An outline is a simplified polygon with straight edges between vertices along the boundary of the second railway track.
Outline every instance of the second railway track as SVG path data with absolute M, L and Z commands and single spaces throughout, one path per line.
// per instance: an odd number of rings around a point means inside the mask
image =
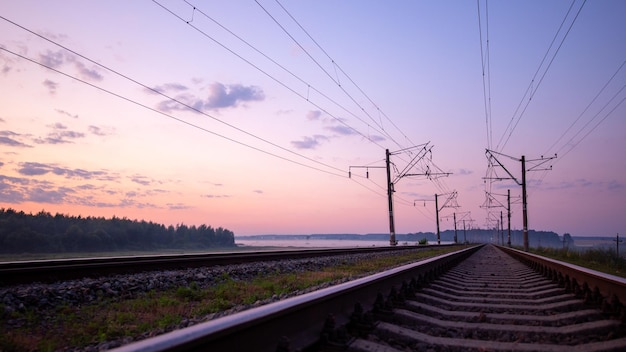
M 626 351 L 626 335 L 623 322 L 624 308 L 618 298 L 626 293 L 626 281 L 601 277 L 589 278 L 590 285 L 583 277 L 597 274 L 579 273 L 571 269 L 564 273 L 545 268 L 541 270 L 561 280 L 550 280 L 493 245 L 468 249 L 365 278 L 188 328 L 122 347 L 121 351 L 226 350 L 251 351 L 372 351 L 383 352 L 408 351 Z
M 389 315 L 382 315 L 380 320 L 368 335 L 350 344 L 351 351 L 441 350 L 446 351 L 467 350 L 494 351 L 563 351 L 576 350 L 583 351 L 626 350 L 626 341 L 622 321 L 610 317 L 597 308 L 592 308 L 578 297 L 492 246 L 487 246 L 392 309 Z

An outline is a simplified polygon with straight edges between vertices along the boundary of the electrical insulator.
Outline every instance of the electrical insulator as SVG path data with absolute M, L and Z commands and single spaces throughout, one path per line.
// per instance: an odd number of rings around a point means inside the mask
M 351 171 L 349 171 L 349 178 L 351 178 Z

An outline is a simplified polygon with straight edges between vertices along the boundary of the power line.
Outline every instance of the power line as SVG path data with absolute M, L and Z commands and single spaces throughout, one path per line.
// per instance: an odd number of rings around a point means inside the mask
M 492 142 L 492 127 L 491 104 L 491 91 L 490 68 L 489 32 L 488 5 L 487 0 L 485 0 L 486 43 L 485 50 L 483 50 L 482 26 L 480 4 L 480 0 L 477 0 L 479 33 L 480 43 L 482 77 L 483 93 L 483 100 L 485 113 L 486 135 L 488 148 L 491 148 Z
M 157 94 L 177 103 L 190 110 L 210 118 L 211 119 L 238 131 L 272 146 L 320 165 L 324 166 L 339 172 L 343 171 L 338 168 L 298 153 L 289 149 L 272 142 L 217 118 L 207 113 L 168 95 L 159 90 L 155 89 L 113 69 L 89 58 L 69 48 L 33 31 L 6 18 L 0 15 L 0 18 L 13 25 L 38 37 L 67 51 L 84 59 L 100 67 L 148 90 L 153 93 Z
M 1 50 L 50 70 L 101 91 L 131 103 L 179 122 L 213 135 L 229 141 L 254 150 L 294 164 L 339 177 L 345 178 L 345 175 L 339 174 L 299 162 L 276 154 L 245 143 L 212 131 L 205 128 L 181 119 L 141 103 L 137 101 L 91 83 L 44 64 L 0 46 L 0 50 Z
M 582 117 L 605 90 L 625 65 L 626 63 L 626 59 L 617 69 L 614 73 L 599 91 L 591 101 L 579 115 L 552 145 L 548 149 L 544 154 L 549 154 L 553 148 L 557 145 Z M 579 133 L 583 130 L 581 129 L 572 139 Z M 558 150 L 559 154 L 563 148 L 562 148 Z
M 538 83 L 534 87 L 535 80 L 541 69 L 549 53 L 564 25 L 566 20 L 570 13 L 576 0 L 573 0 L 553 39 L 530 82 L 528 87 L 509 123 L 498 143 L 495 150 L 503 150 L 520 121 L 542 82 L 561 48 L 578 17 L 586 2 L 585 0 L 578 10 L 575 16 L 564 35 L 540 78 Z M 515 121 L 515 117 L 527 95 L 528 95 L 528 99 L 523 109 Z M 499 147 L 507 133 L 507 132 L 514 120 L 515 122 L 509 133 L 501 147 Z
M 372 127 L 370 124 L 364 121 L 357 115 L 309 83 L 281 64 L 235 33 L 227 27 L 197 7 L 186 0 L 184 0 L 189 6 L 193 7 L 192 20 L 185 22 L 189 25 L 193 20 L 193 14 L 197 11 L 203 16 L 214 23 L 234 37 L 278 67 L 303 84 L 307 86 L 307 89 L 313 91 L 337 106 L 347 113 L 356 118 L 367 126 Z M 255 65 L 252 64 L 221 44 L 211 37 L 210 39 L 217 43 L 261 72 L 268 76 L 270 75 Z M 319 107 L 310 100 L 307 91 L 307 96 L 298 93 L 281 82 L 278 82 L 293 93 L 306 100 L 308 102 L 319 108 Z M 320 109 L 356 133 L 361 135 L 369 139 L 354 128 L 350 126 L 342 120 L 327 112 L 326 110 Z M 167 9 L 162 5 L 155 1 L 159 5 L 171 13 L 176 16 L 175 14 Z M 378 133 L 384 134 L 384 132 L 374 129 Z M 206 35 L 194 26 L 191 27 Z M 277 81 L 274 77 L 270 77 Z M 178 18 L 182 19 L 181 17 L 177 16 Z
M 304 53 L 317 65 L 319 69 L 323 71 L 352 101 L 365 113 L 374 124 L 378 124 L 365 110 L 356 100 L 352 95 L 350 95 L 340 83 L 338 79 L 333 78 L 331 74 L 313 57 L 309 51 L 305 49 L 303 45 L 295 39 L 279 21 L 257 0 L 254 0 L 257 4 L 281 29 Z M 383 130 L 384 134 L 388 137 L 393 140 L 394 139 Z
M 295 18 L 280 2 L 279 0 L 275 0 L 278 4 L 287 14 L 313 42 L 327 57 L 331 62 L 335 68 L 339 70 L 359 91 L 372 105 L 376 107 L 376 110 L 386 118 L 386 120 L 390 122 L 395 129 L 399 132 L 409 141 L 411 145 L 415 145 L 397 126 L 378 106 L 344 70 L 341 67 L 326 51 L 309 33 Z M 380 128 L 384 131 L 381 120 Z M 399 143 L 395 143 L 400 147 L 402 147 Z M 391 139 L 395 142 L 395 140 Z
M 243 61 L 286 89 L 302 99 L 308 102 L 340 123 L 351 130 L 360 135 L 367 140 L 383 149 L 385 148 L 370 137 L 364 134 L 348 124 L 340 118 L 339 118 L 308 98 L 308 97 L 298 92 L 260 67 L 236 52 L 191 23 L 160 3 L 156 0 L 151 0 L 156 4 L 165 10 L 173 16 L 177 18 L 204 36 Z M 194 9 L 204 15 L 204 13 L 196 7 L 190 4 Z M 359 120 L 370 127 L 371 126 L 359 118 Z M 309 84 L 308 88 L 312 88 Z

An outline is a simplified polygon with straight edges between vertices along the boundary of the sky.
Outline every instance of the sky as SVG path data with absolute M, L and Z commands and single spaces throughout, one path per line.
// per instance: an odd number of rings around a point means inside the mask
M 578 236 L 613 236 L 626 233 L 626 67 L 626 2 L 620 0 L 574 1 L 379 1 L 367 0 L 147 1 L 0 1 L 0 208 L 83 216 L 122 217 L 165 224 L 208 225 L 227 228 L 237 234 L 389 233 L 385 150 L 390 151 L 395 233 L 435 232 L 438 212 L 442 231 L 454 228 L 454 213 L 459 227 L 494 228 L 502 210 L 506 229 L 507 190 L 511 195 L 512 229 L 522 229 L 522 155 L 526 161 L 528 228 Z

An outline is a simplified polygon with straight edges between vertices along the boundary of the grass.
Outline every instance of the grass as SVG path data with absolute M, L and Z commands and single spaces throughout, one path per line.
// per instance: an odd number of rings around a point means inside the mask
M 578 251 L 565 248 L 560 249 L 539 247 L 540 248 L 530 248 L 529 251 L 533 253 L 572 264 L 602 272 L 626 278 L 626 260 L 622 257 L 618 257 L 615 251 L 607 249 L 590 249 L 582 251 Z
M 129 336 L 139 336 L 146 333 L 163 331 L 178 325 L 185 319 L 202 319 L 213 313 L 222 312 L 239 305 L 249 305 L 278 295 L 282 295 L 342 279 L 359 277 L 400 265 L 458 250 L 457 246 L 373 259 L 369 258 L 352 264 L 344 264 L 315 271 L 297 273 L 280 273 L 255 277 L 249 281 L 234 280 L 226 275 L 219 284 L 204 288 L 194 282 L 187 286 L 159 292 L 152 291 L 135 298 L 123 300 L 107 300 L 81 306 L 60 306 L 46 312 L 30 310 L 3 315 L 0 320 L 0 351 L 29 351 L 33 350 L 50 351 L 69 348 L 78 348 L 101 342 Z

